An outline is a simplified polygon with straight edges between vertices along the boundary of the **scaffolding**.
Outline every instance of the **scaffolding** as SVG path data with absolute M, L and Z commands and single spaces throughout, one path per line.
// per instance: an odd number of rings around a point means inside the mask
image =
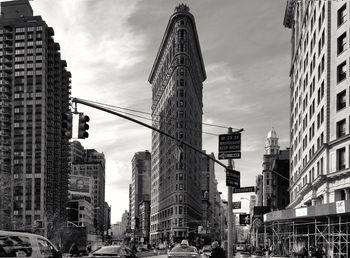
M 350 214 L 339 214 L 337 215 L 333 215 L 317 217 L 313 217 L 295 218 L 291 220 L 282 220 L 267 222 L 265 223 L 263 228 L 264 232 L 259 232 L 259 237 L 264 239 L 264 243 L 272 247 L 275 253 L 281 255 L 290 255 L 294 253 L 298 253 L 304 246 L 309 251 L 313 248 L 317 249 L 318 248 L 322 249 L 326 257 L 343 258 L 350 257 Z

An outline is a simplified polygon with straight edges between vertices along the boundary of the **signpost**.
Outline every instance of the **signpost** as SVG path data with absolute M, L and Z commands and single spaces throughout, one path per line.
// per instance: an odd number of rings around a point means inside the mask
M 232 169 L 226 169 L 226 186 L 237 188 L 241 187 L 240 186 L 240 172 Z
M 219 159 L 240 159 L 241 157 L 241 133 L 228 133 L 230 134 L 225 134 L 219 135 L 219 151 L 218 155 Z
M 219 159 L 228 159 L 228 165 L 226 169 L 226 185 L 228 188 L 228 207 L 227 211 L 228 213 L 227 217 L 228 221 L 228 238 L 227 236 L 228 244 L 228 257 L 233 257 L 233 216 L 232 211 L 233 207 L 232 198 L 232 188 L 240 188 L 240 172 L 233 169 L 234 167 L 233 159 L 241 159 L 241 133 L 237 132 L 233 133 L 232 129 L 230 126 L 228 129 L 228 134 L 219 135 L 219 151 L 218 155 Z
M 249 187 L 235 188 L 233 189 L 233 193 L 242 193 L 251 192 L 255 192 L 255 187 L 253 186 L 251 186 Z

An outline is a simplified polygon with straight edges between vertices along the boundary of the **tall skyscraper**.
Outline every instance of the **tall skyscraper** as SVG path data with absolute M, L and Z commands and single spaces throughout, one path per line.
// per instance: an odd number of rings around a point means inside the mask
M 0 78 L 0 168 L 0 227 L 22 230 L 34 230 L 39 233 L 53 237 L 55 230 L 66 218 L 65 206 L 67 202 L 68 184 L 68 139 L 62 135 L 61 119 L 63 113 L 69 110 L 70 83 L 71 74 L 66 69 L 67 64 L 60 56 L 60 45 L 53 40 L 54 30 L 39 16 L 34 16 L 32 8 L 27 0 L 1 2 L 0 35 Z
M 132 181 L 131 185 L 130 206 L 131 225 L 131 229 L 136 238 L 140 236 L 140 229 L 139 206 L 140 202 L 146 201 L 150 201 L 151 183 L 151 154 L 148 150 L 143 152 L 136 152 L 132 160 Z
M 186 5 L 180 4 L 175 10 L 169 21 L 148 81 L 152 84 L 152 112 L 153 126 L 177 138 L 190 144 L 200 150 L 202 149 L 202 82 L 206 79 L 206 75 L 194 18 Z M 152 135 L 151 220 L 151 242 L 191 236 L 201 223 L 201 190 L 200 183 L 202 155 L 154 131 Z
M 296 1 L 288 0 L 284 21 L 284 25 L 291 29 L 292 59 L 290 77 L 291 126 L 290 130 L 291 146 L 290 207 L 307 206 L 333 202 L 348 199 L 350 195 L 349 150 L 349 118 L 350 114 L 349 103 L 349 48 L 348 40 L 350 35 L 348 29 L 349 23 L 349 1 Z
M 349 245 L 350 237 L 348 229 L 350 222 L 350 182 L 349 147 L 350 143 L 349 124 L 350 111 L 349 106 L 349 75 L 348 71 L 349 63 L 349 0 L 339 1 L 306 1 L 288 0 L 284 18 L 284 26 L 291 29 L 290 105 L 290 180 L 289 184 L 290 198 L 289 209 L 264 214 L 265 231 L 274 230 L 273 234 L 281 240 L 281 244 L 287 250 L 296 250 L 301 242 L 306 246 L 323 246 L 325 253 L 327 257 L 349 257 L 350 253 Z M 278 224 L 278 228 L 273 226 Z

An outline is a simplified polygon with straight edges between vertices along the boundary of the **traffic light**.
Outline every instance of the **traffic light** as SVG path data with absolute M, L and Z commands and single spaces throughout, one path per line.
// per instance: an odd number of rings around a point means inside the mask
M 87 131 L 89 129 L 89 125 L 86 123 L 90 121 L 90 120 L 89 116 L 85 115 L 82 113 L 80 113 L 79 116 L 78 134 L 78 138 L 81 139 L 83 139 L 88 138 L 89 134 Z
M 240 214 L 239 217 L 239 224 L 242 225 L 250 225 L 250 214 Z
M 69 111 L 62 114 L 62 135 L 67 137 L 69 139 L 73 138 L 72 137 L 72 113 Z

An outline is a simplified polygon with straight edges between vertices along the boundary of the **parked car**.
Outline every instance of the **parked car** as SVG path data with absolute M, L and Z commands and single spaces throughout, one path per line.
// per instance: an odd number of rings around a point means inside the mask
M 168 254 L 168 258 L 175 258 L 179 257 L 184 258 L 200 258 L 200 256 L 196 247 L 192 246 L 189 245 L 187 240 L 183 240 L 180 245 L 178 245 L 171 249 L 171 250 Z
M 35 234 L 21 232 L 11 231 L 4 231 L 0 230 L 0 257 L 21 257 L 44 258 L 62 258 L 62 253 L 46 238 L 42 236 Z
M 102 258 L 106 257 L 111 258 L 135 258 L 137 257 L 135 253 L 129 247 L 122 245 L 111 245 L 109 246 L 104 246 L 100 247 L 94 251 L 90 253 L 88 257 L 95 257 Z

